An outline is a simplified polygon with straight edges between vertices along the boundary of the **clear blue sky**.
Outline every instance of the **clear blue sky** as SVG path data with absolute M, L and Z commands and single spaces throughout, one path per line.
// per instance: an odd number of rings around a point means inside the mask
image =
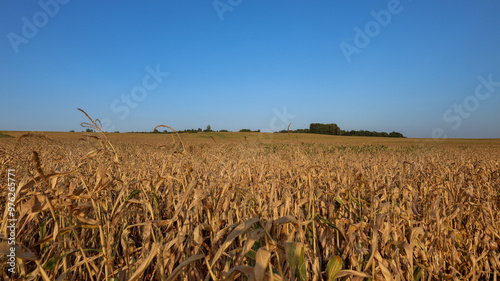
M 500 138 L 500 1 L 431 1 L 327 1 L 281 0 L 277 1 L 249 0 L 192 1 L 94 1 L 42 0 L 38 1 L 0 1 L 0 130 L 22 130 L 81 131 L 79 124 L 87 120 L 76 108 L 83 108 L 93 117 L 105 120 L 107 128 L 122 131 L 149 131 L 159 124 L 165 124 L 181 130 L 211 125 L 214 130 L 260 129 L 264 131 L 283 129 L 291 122 L 291 129 L 306 128 L 313 122 L 334 123 L 347 130 L 399 131 L 410 137 L 429 137 L 433 136 Z

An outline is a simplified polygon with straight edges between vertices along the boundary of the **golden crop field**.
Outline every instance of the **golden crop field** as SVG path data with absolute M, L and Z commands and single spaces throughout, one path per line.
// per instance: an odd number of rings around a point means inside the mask
M 307 134 L 222 133 L 180 134 L 158 134 L 47 133 L 6 132 L 16 138 L 0 139 L 1 186 L 7 186 L 7 169 L 14 169 L 17 186 L 15 210 L 17 220 L 16 237 L 17 277 L 21 280 L 335 280 L 498 280 L 500 266 L 500 140 L 451 140 L 435 143 L 411 139 L 323 136 Z M 1 220 L 1 279 L 7 280 L 8 212 L 6 207 Z M 2 188 L 0 206 L 7 206 L 7 188 Z

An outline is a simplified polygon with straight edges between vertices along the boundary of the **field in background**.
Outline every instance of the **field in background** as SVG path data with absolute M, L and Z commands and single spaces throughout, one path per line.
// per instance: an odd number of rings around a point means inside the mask
M 16 208 L 18 218 L 17 241 L 24 246 L 18 249 L 18 276 L 31 276 L 36 280 L 51 280 L 67 276 L 69 280 L 189 280 L 266 280 L 324 280 L 356 278 L 415 280 L 442 279 L 495 279 L 500 271 L 500 140 L 448 140 L 438 143 L 427 140 L 390 138 L 349 137 L 302 134 L 230 133 L 181 134 L 182 143 L 175 134 L 36 133 L 18 138 L 26 132 L 4 132 L 17 138 L 0 139 L 1 182 L 6 183 L 7 169 L 16 169 L 18 188 Z M 7 212 L 4 212 L 0 231 L 7 238 Z M 7 191 L 3 187 L 0 202 L 6 206 Z M 0 268 L 6 279 L 6 263 L 3 255 Z M 5 238 L 0 245 L 1 254 L 6 246 Z
M 252 142 L 283 142 L 292 143 L 297 141 L 303 142 L 329 144 L 352 145 L 374 144 L 393 145 L 424 145 L 428 146 L 443 145 L 459 145 L 470 146 L 485 145 L 500 146 L 500 139 L 426 139 L 404 138 L 363 137 L 353 136 L 349 137 L 299 133 L 292 133 L 289 135 L 285 133 L 265 133 L 223 132 L 213 132 L 209 133 L 203 132 L 198 133 L 184 133 L 180 134 L 182 140 L 188 143 L 213 143 L 213 140 L 223 142 L 227 141 L 234 142 L 241 142 L 246 140 Z M 148 143 L 168 143 L 171 139 L 173 134 L 128 133 L 108 133 L 107 136 L 110 141 L 134 141 Z M 98 137 L 99 133 L 72 132 L 43 132 L 45 136 L 61 140 L 77 140 L 87 135 L 94 135 Z M 18 131 L 3 131 L 3 133 L 12 136 L 17 137 L 30 132 Z

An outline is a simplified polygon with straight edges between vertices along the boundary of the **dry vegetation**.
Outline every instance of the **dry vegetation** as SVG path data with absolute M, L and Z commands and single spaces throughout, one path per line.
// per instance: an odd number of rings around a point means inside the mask
M 6 184 L 6 169 L 15 168 L 18 186 L 16 207 L 18 216 L 17 241 L 22 247 L 17 248 L 17 276 L 32 280 L 291 280 L 360 280 L 364 278 L 405 280 L 468 279 L 496 280 L 500 271 L 500 154 L 499 143 L 486 145 L 424 145 L 408 142 L 401 144 L 340 144 L 303 142 L 296 136 L 284 141 L 222 140 L 212 136 L 204 141 L 180 141 L 176 135 L 144 136 L 140 139 L 115 136 L 111 142 L 101 133 L 89 135 L 75 133 L 69 138 L 52 138 L 40 132 L 0 141 L 1 182 Z M 5 256 L 1 257 L 0 268 L 3 279 L 7 279 Z M 6 238 L 6 211 L 1 226 L 1 235 Z M 6 189 L 2 188 L 0 203 L 5 207 Z M 7 241 L 3 238 L 0 249 L 4 253 Z

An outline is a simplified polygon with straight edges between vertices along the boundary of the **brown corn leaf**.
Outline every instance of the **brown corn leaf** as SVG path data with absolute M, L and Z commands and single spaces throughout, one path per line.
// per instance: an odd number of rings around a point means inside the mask
M 137 269 L 128 281 L 132 281 L 137 280 L 139 279 L 150 264 L 153 259 L 158 253 L 158 249 L 160 248 L 160 244 L 155 242 L 152 246 L 152 247 L 148 256 Z
M 265 274 L 269 261 L 271 257 L 271 253 L 264 248 L 262 247 L 257 251 L 256 256 L 256 263 L 254 269 L 254 275 L 256 280 L 264 280 L 265 278 Z
M 347 276 L 356 276 L 366 278 L 371 278 L 372 276 L 366 273 L 353 270 L 342 270 L 337 274 L 336 278 L 339 278 Z
M 255 223 L 259 221 L 259 218 L 255 217 L 250 219 L 243 223 L 242 223 L 235 228 L 228 236 L 223 244 L 216 253 L 210 266 L 213 267 L 221 255 L 224 250 L 228 247 L 235 238 L 242 234 L 248 229 Z
M 191 256 L 182 262 L 173 270 L 171 275 L 166 279 L 166 281 L 173 280 L 175 280 L 178 275 L 185 266 L 191 263 L 201 259 L 205 257 L 205 255 L 201 254 L 197 254 L 199 255 L 195 255 Z

